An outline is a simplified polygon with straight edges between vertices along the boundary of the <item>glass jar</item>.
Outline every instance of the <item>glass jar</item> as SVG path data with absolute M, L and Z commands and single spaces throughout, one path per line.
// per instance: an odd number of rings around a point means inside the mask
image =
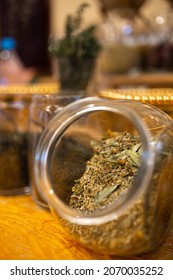
M 48 83 L 29 84 L 16 84 L 0 86 L 0 195 L 9 195 L 26 194 L 31 193 L 31 188 L 29 184 L 28 159 L 28 127 L 29 109 L 31 102 L 32 97 L 36 94 L 44 95 L 48 94 L 51 95 L 55 95 L 59 90 L 59 85 L 55 83 L 46 82 Z
M 162 13 L 162 12 L 154 16 L 151 16 L 148 21 L 149 23 L 148 28 L 149 32 L 145 38 L 139 45 L 140 57 L 141 55 L 140 63 L 141 71 L 146 72 L 156 72 L 163 73 L 172 71 L 173 67 L 172 52 L 173 47 L 172 44 L 172 25 L 173 27 L 172 18 L 172 12 L 166 13 Z
M 0 94 L 0 195 L 6 195 L 23 194 L 30 193 L 31 189 L 29 185 L 28 166 L 27 150 L 28 148 L 28 112 L 30 101 L 29 95 L 21 94 Z
M 132 1 L 133 3 L 126 1 L 113 1 L 109 5 L 108 1 L 101 1 L 102 3 L 103 21 L 98 31 L 99 37 L 101 41 L 102 45 L 102 50 L 99 59 L 99 68 L 100 74 L 130 74 L 135 73 L 141 71 L 140 67 L 141 61 L 141 44 L 143 44 L 148 36 L 149 29 L 150 27 L 147 19 L 145 19 L 140 11 L 145 1 Z
M 144 253 L 152 250 L 159 245 L 166 233 L 172 208 L 173 196 L 172 184 L 173 152 L 173 126 L 172 119 L 162 111 L 150 105 L 134 101 L 120 100 L 110 100 L 97 97 L 89 97 L 77 101 L 67 106 L 52 118 L 43 132 L 37 145 L 34 166 L 34 174 L 38 190 L 47 198 L 50 208 L 70 234 L 88 248 L 104 253 L 124 256 Z
M 35 150 L 38 141 L 42 132 L 47 125 L 50 120 L 55 114 L 59 112 L 68 104 L 69 104 L 83 97 L 79 95 L 75 96 L 73 95 L 51 94 L 36 94 L 32 96 L 31 103 L 29 111 L 29 145 L 28 149 L 29 167 L 30 179 L 30 183 L 32 190 L 32 195 L 35 202 L 40 206 L 44 207 L 48 207 L 47 199 L 42 192 L 38 191 L 40 190 L 35 187 L 35 182 L 33 174 L 34 170 L 33 169 L 33 165 L 35 154 Z

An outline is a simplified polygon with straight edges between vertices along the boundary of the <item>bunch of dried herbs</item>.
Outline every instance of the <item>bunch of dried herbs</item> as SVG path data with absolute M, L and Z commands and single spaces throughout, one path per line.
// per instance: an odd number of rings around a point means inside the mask
M 82 3 L 79 7 L 74 15 L 68 15 L 66 19 L 64 30 L 64 37 L 57 39 L 51 38 L 49 44 L 49 53 L 53 56 L 58 57 L 79 58 L 77 59 L 86 58 L 96 58 L 98 55 L 101 48 L 100 42 L 96 36 L 96 25 L 90 25 L 82 29 L 83 19 L 83 14 L 85 10 L 89 7 L 89 3 Z
M 64 35 L 58 39 L 54 38 L 51 38 L 49 44 L 49 53 L 57 60 L 58 64 L 58 79 L 61 85 L 61 89 L 66 91 L 70 94 L 76 95 L 78 90 L 80 95 L 82 89 L 86 93 L 86 89 L 90 80 L 94 74 L 96 60 L 101 50 L 101 45 L 97 37 L 96 33 L 97 29 L 96 25 L 92 24 L 86 27 L 83 26 L 84 17 L 83 19 L 84 12 L 90 5 L 86 3 L 82 3 L 79 7 L 74 15 L 68 15 L 66 19 L 64 30 Z

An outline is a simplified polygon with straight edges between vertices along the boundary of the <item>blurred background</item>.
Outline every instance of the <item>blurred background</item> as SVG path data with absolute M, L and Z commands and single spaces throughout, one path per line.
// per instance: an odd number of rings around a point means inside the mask
M 86 26 L 92 24 L 97 24 L 97 36 L 102 46 L 102 50 L 99 54 L 95 79 L 95 88 L 100 89 L 106 87 L 119 87 L 122 85 L 131 84 L 131 77 L 133 77 L 132 83 L 137 84 L 157 86 L 159 77 L 154 74 L 162 73 L 160 82 L 164 86 L 172 86 L 173 54 L 172 36 L 173 28 L 172 10 L 173 6 L 173 0 L 98 0 L 62 0 L 0 0 L 0 38 L 11 37 L 15 39 L 16 43 L 16 51 L 18 58 L 18 75 L 15 77 L 20 77 L 19 82 L 32 82 L 37 81 L 42 77 L 57 77 L 55 60 L 48 53 L 49 37 L 59 38 L 63 36 L 65 23 L 66 19 L 69 14 L 75 13 L 80 4 L 86 2 L 90 4 L 90 8 L 85 11 L 83 25 Z M 6 75 L 3 72 L 3 63 L 0 66 L 0 76 Z M 138 81 L 134 80 L 137 74 Z M 3 54 L 0 60 L 4 60 Z M 119 77 L 118 81 L 116 78 L 117 74 Z

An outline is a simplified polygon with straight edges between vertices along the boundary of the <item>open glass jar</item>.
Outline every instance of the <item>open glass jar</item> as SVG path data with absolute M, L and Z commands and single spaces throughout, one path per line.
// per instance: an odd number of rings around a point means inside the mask
M 162 111 L 150 105 L 134 101 L 120 100 L 109 100 L 96 97 L 89 97 L 74 102 L 66 107 L 53 117 L 44 130 L 37 144 L 34 167 L 34 174 L 37 187 L 47 200 L 51 209 L 73 236 L 87 247 L 97 251 L 109 254 L 124 255 L 140 254 L 151 250 L 160 244 L 167 230 L 172 207 L 173 194 L 172 185 L 173 151 L 173 126 L 172 119 Z

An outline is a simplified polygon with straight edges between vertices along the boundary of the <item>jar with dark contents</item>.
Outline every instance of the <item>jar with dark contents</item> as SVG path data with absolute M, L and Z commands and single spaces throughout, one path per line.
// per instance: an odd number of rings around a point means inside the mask
M 4 195 L 25 194 L 30 193 L 29 179 L 28 170 L 28 130 L 28 114 L 30 101 L 30 97 L 24 94 L 0 94 L 0 195 Z
M 121 256 L 141 254 L 154 249 L 161 243 L 168 229 L 173 202 L 173 191 L 172 187 L 173 179 L 173 126 L 172 119 L 162 111 L 150 105 L 130 100 L 111 100 L 95 97 L 89 97 L 74 102 L 63 109 L 51 119 L 38 141 L 35 153 L 34 170 L 34 176 L 37 189 L 46 198 L 52 212 L 56 214 L 57 218 L 72 236 L 88 248 L 99 252 Z

